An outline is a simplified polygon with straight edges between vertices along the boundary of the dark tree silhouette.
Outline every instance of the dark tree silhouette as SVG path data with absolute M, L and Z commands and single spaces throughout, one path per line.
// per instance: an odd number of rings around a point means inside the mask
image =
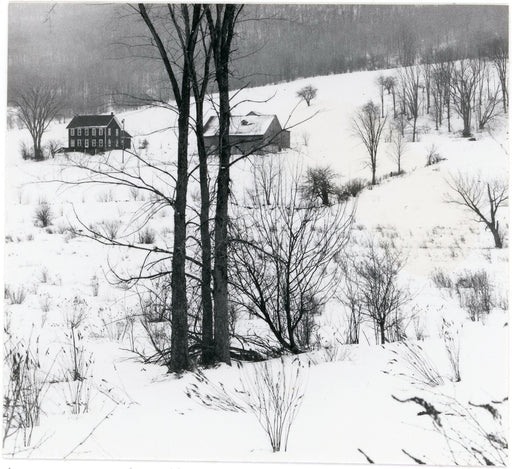
M 353 128 L 355 135 L 359 137 L 367 149 L 369 156 L 369 164 L 372 174 L 372 185 L 376 185 L 377 152 L 382 132 L 386 122 L 386 118 L 381 119 L 379 111 L 376 105 L 371 101 L 365 105 L 357 113 L 353 120 Z
M 44 158 L 41 141 L 44 133 L 50 124 L 62 108 L 62 99 L 56 87 L 52 84 L 40 82 L 26 84 L 18 89 L 12 102 L 17 109 L 17 114 L 19 118 L 27 128 L 33 140 L 33 158 L 40 161 Z
M 306 102 L 307 106 L 310 106 L 312 100 L 316 97 L 317 93 L 317 89 L 311 85 L 307 85 L 299 90 L 296 95 L 300 98 L 304 99 Z

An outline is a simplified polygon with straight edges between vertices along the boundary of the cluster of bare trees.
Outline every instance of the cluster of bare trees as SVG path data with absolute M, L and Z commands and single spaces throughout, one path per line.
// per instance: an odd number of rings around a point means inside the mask
M 172 246 L 155 246 L 119 239 L 91 226 L 84 226 L 85 235 L 108 245 L 122 246 L 146 253 L 139 272 L 133 275 L 115 275 L 118 281 L 132 284 L 170 277 L 170 313 L 171 335 L 169 347 L 160 350 L 159 362 L 165 362 L 171 372 L 180 372 L 191 368 L 191 350 L 199 352 L 201 362 L 208 365 L 218 362 L 230 363 L 230 346 L 228 290 L 228 205 L 231 159 L 229 136 L 230 109 L 229 92 L 230 63 L 236 27 L 243 5 L 213 5 L 145 4 L 129 5 L 133 13 L 147 28 L 146 47 L 162 65 L 174 97 L 175 105 L 170 105 L 157 98 L 143 97 L 144 102 L 171 108 L 177 114 L 177 140 L 176 167 L 163 165 L 135 152 L 129 152 L 129 159 L 122 164 L 98 154 L 93 162 L 84 157 L 70 163 L 86 171 L 87 176 L 78 183 L 112 184 L 147 193 L 150 199 L 133 218 L 142 221 L 142 227 L 163 208 L 170 207 L 174 215 Z M 218 159 L 213 167 L 204 142 L 204 105 L 208 87 L 214 82 L 218 92 L 217 111 L 220 123 L 218 151 Z M 189 197 L 189 183 L 192 179 L 200 183 L 199 208 Z M 196 155 L 190 155 L 189 132 L 192 127 L 197 141 L 197 163 L 192 169 L 189 165 Z M 211 183 L 210 176 L 217 167 L 216 184 Z M 191 249 L 190 240 L 194 242 L 197 249 Z
M 496 46 L 490 49 L 487 57 L 465 58 L 456 61 L 451 54 L 442 51 L 423 57 L 423 63 L 400 69 L 397 82 L 400 107 L 399 115 L 397 117 L 394 104 L 394 113 L 397 126 L 403 134 L 407 124 L 412 127 L 412 142 L 416 141 L 417 135 L 416 127 L 418 116 L 423 113 L 432 116 L 437 131 L 446 119 L 448 131 L 452 131 L 452 119 L 454 111 L 461 119 L 463 124 L 462 137 L 470 137 L 473 129 L 482 130 L 497 116 L 501 108 L 506 112 L 508 100 L 507 79 L 507 66 L 508 52 L 506 46 L 499 46 L 499 40 Z
M 342 268 L 345 282 L 341 285 L 339 298 L 346 309 L 346 319 L 347 327 L 345 339 L 348 343 L 360 343 L 361 327 L 364 322 L 369 322 L 374 332 L 376 343 L 383 344 L 404 339 L 408 318 L 404 315 L 403 307 L 410 299 L 410 295 L 407 289 L 400 284 L 399 276 L 407 260 L 399 250 L 387 244 L 377 244 L 370 239 L 366 252 L 357 258 L 348 256 L 342 261 Z
M 245 207 L 234 215 L 231 226 L 232 234 L 231 246 L 233 301 L 237 307 L 263 320 L 281 349 L 296 353 L 307 350 L 311 343 L 314 320 L 320 309 L 333 294 L 340 279 L 339 259 L 347 242 L 355 206 L 345 203 L 319 207 L 310 197 L 304 197 L 300 176 L 295 167 L 290 178 L 280 165 L 267 162 L 257 168 L 254 184 Z

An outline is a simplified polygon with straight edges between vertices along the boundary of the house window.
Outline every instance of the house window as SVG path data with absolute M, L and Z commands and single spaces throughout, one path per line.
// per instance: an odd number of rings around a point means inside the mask
M 96 136 L 96 128 L 92 128 L 92 136 Z
M 103 139 L 99 139 L 99 147 L 103 147 Z
M 75 135 L 75 130 L 76 129 L 72 128 L 70 130 L 70 135 L 73 136 Z
M 77 130 L 77 135 L 80 136 L 82 135 L 82 130 L 83 129 L 79 128 Z
M 111 140 L 109 137 L 108 141 L 108 145 L 106 146 L 111 147 Z
M 116 129 L 116 136 L 119 136 L 119 129 Z
M 117 139 L 116 138 L 115 143 L 116 148 L 119 147 L 119 139 Z
M 98 134 L 99 136 L 103 136 L 103 128 L 99 128 L 98 130 Z
M 95 147 L 96 147 L 96 139 L 92 139 L 92 146 Z
M 85 136 L 88 136 L 89 134 L 89 129 L 87 128 L 85 128 Z
M 78 139 L 77 142 L 77 147 L 81 147 L 82 146 L 81 139 Z
M 111 136 L 111 128 L 108 128 L 108 136 Z
M 89 146 L 89 140 L 87 139 L 84 140 L 85 146 L 85 148 L 88 148 Z
M 75 141 L 76 140 L 72 139 L 70 141 L 70 147 L 75 147 Z

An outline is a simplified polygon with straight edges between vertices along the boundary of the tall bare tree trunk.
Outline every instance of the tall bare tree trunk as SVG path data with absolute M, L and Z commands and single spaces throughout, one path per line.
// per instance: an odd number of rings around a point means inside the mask
M 188 307 L 186 289 L 186 219 L 188 172 L 188 137 L 190 110 L 192 64 L 194 60 L 194 54 L 201 15 L 201 5 L 193 5 L 191 19 L 188 5 L 167 5 L 170 21 L 178 33 L 182 55 L 181 85 L 178 83 L 177 76 L 164 44 L 154 24 L 149 15 L 145 5 L 141 3 L 138 7 L 139 12 L 150 32 L 164 65 L 171 84 L 178 109 L 178 138 L 177 161 L 176 196 L 174 204 L 174 234 L 171 281 L 171 324 L 172 328 L 171 337 L 171 357 L 168 366 L 170 372 L 180 372 L 190 368 L 188 349 Z M 178 8 L 183 22 L 182 27 L 177 18 Z
M 237 17 L 243 6 L 229 4 L 225 5 L 217 4 L 215 21 L 212 14 L 211 7 L 206 7 L 206 12 L 213 49 L 213 54 L 215 66 L 215 74 L 219 92 L 219 167 L 217 179 L 217 195 L 215 219 L 214 277 L 214 328 L 215 356 L 216 360 L 230 364 L 230 348 L 228 300 L 228 243 L 227 236 L 231 149 L 229 137 L 230 115 L 229 90 L 229 63 L 231 52 L 231 46 Z

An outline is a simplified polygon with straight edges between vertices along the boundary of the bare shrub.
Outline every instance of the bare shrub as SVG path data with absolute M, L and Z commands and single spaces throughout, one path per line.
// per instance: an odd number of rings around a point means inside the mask
M 322 205 L 327 206 L 331 205 L 330 196 L 335 193 L 336 185 L 334 181 L 336 174 L 330 167 L 326 166 L 327 167 L 322 167 L 308 168 L 304 180 L 302 188 L 304 196 L 308 199 L 313 201 L 319 199 Z
M 46 267 L 42 267 L 40 274 L 40 282 L 44 284 L 46 284 L 50 282 L 50 277 L 48 269 Z
M 133 201 L 135 201 L 139 200 L 140 196 L 140 192 L 138 188 L 134 187 L 130 187 L 130 190 L 129 188 L 130 195 Z
M 87 303 L 81 298 L 77 296 L 64 305 L 64 319 L 67 330 L 65 334 L 68 341 L 67 347 L 62 350 L 65 357 L 65 362 L 63 367 L 66 380 L 75 381 L 85 379 L 90 365 L 90 356 L 87 356 L 83 343 L 83 336 L 82 327 L 87 317 Z
M 151 285 L 147 287 L 143 293 L 139 295 L 139 301 L 142 317 L 148 322 L 160 322 L 170 320 L 171 316 L 170 306 L 171 292 L 171 287 L 169 279 L 161 278 L 154 281 Z
M 114 200 L 113 192 L 112 189 L 107 189 L 109 190 L 104 191 L 98 195 L 98 199 L 97 197 L 98 202 L 105 203 L 113 202 Z
M 469 316 L 472 321 L 478 321 L 490 313 L 493 306 L 493 287 L 486 271 L 482 270 L 475 272 L 470 272 L 466 271 L 459 275 L 455 283 L 456 292 L 459 298 L 460 306 L 466 310 Z
M 441 334 L 452 372 L 452 381 L 457 382 L 461 381 L 460 364 L 460 349 L 459 330 L 455 327 L 454 323 L 443 318 L 441 330 Z
M 453 287 L 453 282 L 449 275 L 445 274 L 442 270 L 438 269 L 437 269 L 433 271 L 431 275 L 431 279 L 436 287 L 442 289 L 442 288 L 451 290 Z
M 145 227 L 144 229 L 138 232 L 138 243 L 141 244 L 153 244 L 155 243 L 156 235 L 154 230 L 148 227 Z
M 47 313 L 50 311 L 51 303 L 50 294 L 46 293 L 39 296 L 39 302 L 41 309 L 43 313 Z M 42 320 L 42 327 L 44 326 L 44 322 Z
M 291 429 L 301 405 L 305 392 L 304 365 L 297 358 L 288 364 L 282 358 L 275 362 L 265 362 L 261 364 L 257 364 L 249 370 L 242 369 L 242 373 L 237 389 L 229 390 L 222 385 L 213 383 L 201 372 L 196 372 L 195 376 L 198 384 L 194 383 L 187 388 L 187 396 L 194 399 L 206 407 L 219 410 L 250 413 L 254 415 L 265 432 L 268 438 L 273 451 L 287 450 L 287 444 Z
M 232 302 L 240 308 L 263 320 L 269 327 L 274 338 L 282 348 L 293 353 L 299 353 L 308 348 L 307 338 L 312 334 L 303 334 L 305 328 L 311 331 L 314 323 L 314 315 L 333 293 L 339 279 L 339 267 L 336 260 L 348 240 L 353 217 L 353 207 L 346 204 L 336 204 L 330 207 L 314 206 L 301 198 L 301 188 L 296 175 L 287 179 L 281 170 L 269 190 L 270 208 L 266 203 L 267 197 L 255 190 L 250 194 L 248 204 L 255 208 L 234 213 L 230 231 L 231 238 L 230 277 L 233 289 Z
M 12 287 L 7 285 L 4 288 L 5 296 L 10 302 L 12 304 L 21 304 L 25 301 L 27 294 L 26 289 L 24 285 L 20 285 L 16 287 Z
M 92 295 L 93 297 L 97 297 L 99 293 L 99 282 L 98 278 L 96 274 L 94 274 L 91 278 L 90 287 L 91 285 Z
M 390 360 L 389 364 L 393 366 L 404 366 L 405 370 L 399 372 L 399 375 L 404 377 L 409 380 L 413 384 L 423 386 L 435 387 L 444 384 L 444 380 L 436 366 L 429 358 L 423 349 L 420 344 L 412 344 L 405 342 L 396 349 L 390 351 L 396 356 Z
M 438 163 L 446 159 L 442 157 L 439 152 L 435 144 L 432 144 L 430 148 L 428 149 L 427 153 L 426 162 L 426 166 L 430 166 Z
M 28 146 L 25 142 L 21 142 L 20 147 L 20 152 L 23 159 L 24 160 L 32 159 L 33 157 L 33 149 Z
M 121 227 L 121 222 L 118 220 L 104 220 L 94 229 L 99 229 L 101 235 L 106 238 L 112 240 L 116 239 L 118 237 L 119 231 Z
M 402 308 L 410 299 L 408 291 L 400 286 L 398 282 L 398 277 L 405 264 L 405 258 L 400 251 L 386 243 L 378 247 L 372 240 L 366 253 L 359 258 L 354 264 L 354 271 L 356 275 L 363 307 L 363 313 L 372 321 L 377 343 L 383 344 L 390 341 L 401 340 L 405 338 L 405 328 L 407 320 L 402 312 Z
M 31 341 L 18 340 L 13 337 L 8 329 L 4 328 L 4 364 L 7 370 L 4 374 L 3 436 L 3 445 L 10 438 L 21 434 L 24 448 L 30 445 L 34 427 L 39 425 L 42 401 L 48 388 L 48 374 L 42 371 L 39 360 L 39 339 L 36 339 L 35 346 L 32 346 Z
M 51 225 L 53 218 L 53 214 L 50 206 L 47 201 L 41 201 L 36 209 L 34 216 L 34 222 L 35 226 L 39 226 L 45 228 Z
M 347 194 L 352 197 L 357 197 L 362 190 L 367 186 L 367 182 L 365 180 L 358 178 L 354 178 L 347 181 L 342 187 L 342 193 Z
M 57 153 L 58 150 L 63 146 L 61 142 L 57 140 L 52 140 L 48 141 L 47 146 L 48 152 L 51 157 L 54 158 Z

